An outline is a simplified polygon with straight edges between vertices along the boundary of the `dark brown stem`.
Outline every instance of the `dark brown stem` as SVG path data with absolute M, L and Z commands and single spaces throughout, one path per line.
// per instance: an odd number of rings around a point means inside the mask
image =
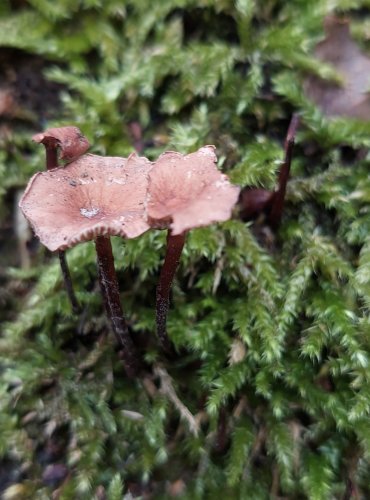
M 128 376 L 133 378 L 138 372 L 140 367 L 140 363 L 138 354 L 129 333 L 127 325 L 123 315 L 120 298 L 118 282 L 114 265 L 114 260 L 110 238 L 103 236 L 98 236 L 95 240 L 95 244 L 97 255 L 98 272 L 100 285 L 105 304 L 106 312 L 117 340 L 122 347 L 122 356 L 125 368 Z
M 66 259 L 64 250 L 58 250 L 58 255 L 61 267 L 62 274 L 66 291 L 74 313 L 78 314 L 81 310 L 74 291 L 71 276 Z M 58 145 L 56 141 L 48 141 L 43 143 L 45 148 L 46 156 L 46 169 L 50 170 L 58 167 Z
M 69 269 L 64 251 L 58 251 L 58 253 L 62 274 L 65 286 L 72 308 L 72 309 L 75 314 L 79 314 L 81 311 L 78 301 L 74 292 L 73 285 Z
M 269 222 L 272 227 L 276 229 L 279 225 L 282 217 L 287 184 L 290 172 L 293 148 L 294 147 L 295 137 L 300 121 L 299 115 L 295 114 L 292 117 L 285 141 L 284 151 L 285 149 L 285 157 L 279 173 L 278 182 L 278 189 L 274 194 L 269 218 Z
M 47 170 L 50 170 L 58 167 L 58 147 L 56 143 L 54 142 L 46 142 L 44 143 L 46 154 L 46 166 Z
M 170 354 L 173 350 L 172 343 L 168 337 L 166 329 L 167 316 L 169 307 L 169 299 L 172 282 L 178 266 L 183 247 L 184 247 L 186 236 L 186 232 L 179 235 L 172 235 L 169 229 L 167 236 L 167 245 L 165 259 L 161 271 L 159 281 L 156 292 L 156 318 L 157 334 L 164 350 Z

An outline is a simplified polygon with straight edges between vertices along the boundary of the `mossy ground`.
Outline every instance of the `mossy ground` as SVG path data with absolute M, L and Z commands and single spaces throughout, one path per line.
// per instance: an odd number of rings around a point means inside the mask
M 328 121 L 303 93 L 303 81 L 308 74 L 328 75 L 328 70 L 312 58 L 313 48 L 323 36 L 323 18 L 332 12 L 349 16 L 359 43 L 366 49 L 370 9 L 367 0 L 260 1 L 246 0 L 79 0 L 7 0 L 0 5 L 0 65 L 6 69 L 1 88 L 13 96 L 0 120 L 1 262 L 1 310 L 0 484 L 6 498 L 121 499 L 126 493 L 147 498 L 168 498 L 179 492 L 181 498 L 298 498 L 321 499 L 370 497 L 370 321 L 370 261 L 369 166 L 370 124 L 344 118 Z M 168 330 L 181 355 L 171 363 L 163 357 L 154 334 L 155 287 L 164 252 L 165 233 L 154 230 L 132 241 L 113 240 L 124 309 L 149 367 L 144 379 L 126 379 L 105 320 L 97 283 L 93 244 L 83 244 L 67 253 L 83 315 L 78 319 L 71 314 L 56 259 L 32 242 L 30 269 L 20 269 L 13 212 L 14 200 L 32 173 L 43 168 L 43 150 L 29 141 L 32 134 L 48 126 L 77 125 L 89 139 L 94 153 L 126 156 L 134 149 L 130 123 L 139 122 L 143 132 L 144 153 L 152 159 L 167 148 L 187 152 L 205 144 L 216 144 L 220 167 L 236 184 L 273 187 L 283 152 L 283 141 L 293 111 L 302 114 L 282 225 L 275 235 L 257 224 L 246 224 L 237 219 L 190 233 L 174 287 Z M 201 430 L 196 436 L 184 406 L 190 411 Z

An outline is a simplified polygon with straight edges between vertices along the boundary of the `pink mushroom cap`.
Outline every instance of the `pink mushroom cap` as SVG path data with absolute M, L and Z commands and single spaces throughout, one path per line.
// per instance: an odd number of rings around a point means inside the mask
M 118 236 L 133 238 L 140 235 L 149 229 L 144 214 L 148 183 L 148 173 L 151 163 L 145 158 L 132 154 L 128 159 L 117 157 L 102 157 L 90 154 L 86 154 L 64 167 L 38 173 L 32 177 L 20 202 L 20 207 L 42 243 L 51 251 L 62 250 L 72 247 L 81 242 L 91 240 L 100 235 Z
M 31 139 L 35 142 L 44 144 L 46 146 L 56 146 L 60 148 L 60 159 L 70 161 L 86 153 L 90 145 L 87 139 L 81 132 L 79 128 L 72 126 L 68 126 L 64 127 L 47 129 L 45 132 L 34 135 Z
M 240 188 L 231 184 L 226 176 L 219 171 L 216 166 L 217 159 L 214 146 L 204 146 L 197 151 L 185 156 L 176 152 L 164 152 L 154 164 L 149 173 L 149 195 L 147 205 L 147 215 L 149 224 L 153 227 L 164 229 L 170 227 L 172 234 L 176 235 L 192 228 L 208 225 L 215 222 L 228 220 L 231 216 L 232 210 L 238 199 Z

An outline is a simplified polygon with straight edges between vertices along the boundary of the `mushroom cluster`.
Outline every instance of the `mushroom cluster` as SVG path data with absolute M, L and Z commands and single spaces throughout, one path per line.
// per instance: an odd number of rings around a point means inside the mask
M 107 314 L 110 319 L 114 333 L 122 346 L 123 359 L 128 376 L 136 375 L 140 367 L 140 361 L 123 315 L 109 236 L 120 236 L 124 238 L 135 238 L 151 228 L 168 230 L 166 254 L 157 289 L 156 311 L 157 333 L 163 348 L 168 352 L 173 349 L 166 332 L 166 319 L 168 311 L 170 289 L 185 241 L 186 234 L 190 229 L 229 219 L 239 196 L 239 187 L 231 185 L 227 177 L 218 170 L 216 164 L 217 160 L 213 146 L 205 146 L 193 153 L 186 155 L 174 152 L 163 153 L 154 163 L 133 153 L 129 158 L 103 157 L 85 153 L 89 144 L 77 127 L 65 127 L 57 129 L 50 129 L 34 137 L 35 141 L 45 145 L 47 156 L 47 171 L 37 173 L 32 177 L 20 202 L 20 207 L 42 243 L 51 251 L 63 252 L 81 242 L 94 240 L 97 254 L 98 275 Z M 61 150 L 60 158 L 69 161 L 66 166 L 57 168 L 57 149 Z

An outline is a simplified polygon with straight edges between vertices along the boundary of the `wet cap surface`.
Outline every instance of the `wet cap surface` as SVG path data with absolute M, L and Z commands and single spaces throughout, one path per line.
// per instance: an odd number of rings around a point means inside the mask
M 197 227 L 205 226 L 215 222 L 228 220 L 231 216 L 232 210 L 238 199 L 240 189 L 236 186 L 231 185 L 226 175 L 222 174 L 216 167 L 217 159 L 214 146 L 204 146 L 196 152 L 186 155 L 174 152 L 163 153 L 154 164 L 149 174 L 149 194 L 147 206 L 148 221 L 152 227 L 161 228 L 170 227 L 174 235 L 179 234 L 186 230 Z
M 92 240 L 99 235 L 116 235 L 128 238 L 133 238 L 145 232 L 149 227 L 144 217 L 145 200 L 147 192 L 148 178 L 147 174 L 151 164 L 148 159 L 132 154 L 128 159 L 117 157 L 104 157 L 86 154 L 63 168 L 59 168 L 36 174 L 30 181 L 20 203 L 20 207 L 42 243 L 52 251 L 66 249 L 84 241 Z

